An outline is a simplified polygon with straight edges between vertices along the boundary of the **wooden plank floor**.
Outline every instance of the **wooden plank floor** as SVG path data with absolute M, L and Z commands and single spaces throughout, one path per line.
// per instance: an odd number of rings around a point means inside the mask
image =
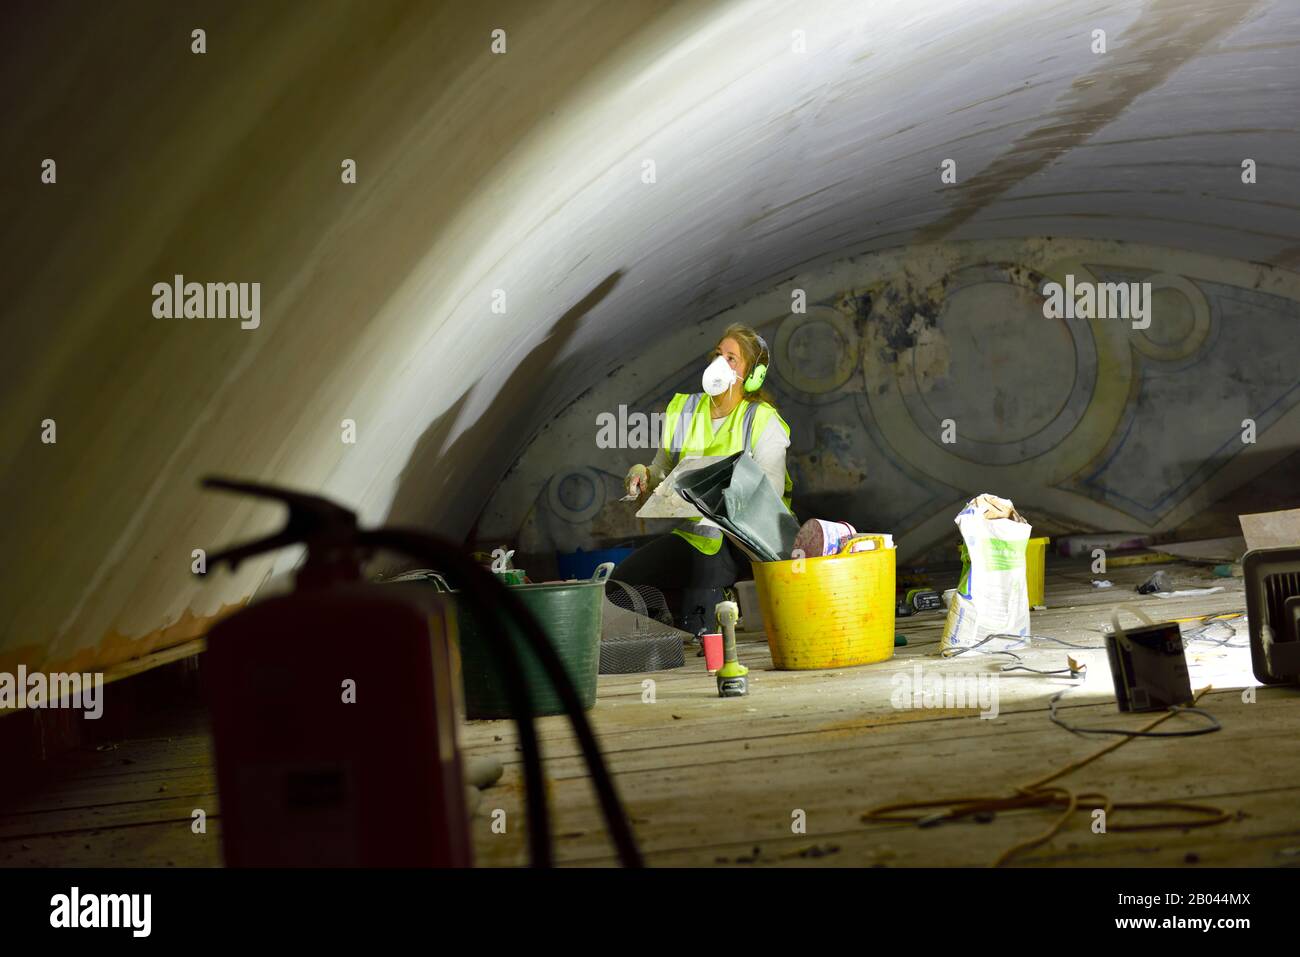
M 1008 847 L 1043 831 L 1055 817 L 1046 809 L 999 813 L 992 821 L 921 827 L 861 820 L 864 810 L 883 803 L 969 795 L 1001 796 L 1115 740 L 1071 734 L 1047 720 L 1047 701 L 1064 688 L 1060 714 L 1075 725 L 1135 728 L 1150 719 L 1117 715 L 1100 634 L 1116 603 L 1134 601 L 1156 620 L 1245 609 L 1241 584 L 1183 564 L 1112 569 L 1113 589 L 1093 589 L 1084 565 L 1063 563 L 1049 567 L 1047 610 L 1033 614 L 1033 632 L 1089 648 L 1083 650 L 1040 639 L 1019 653 L 1027 666 L 1047 670 L 1064 667 L 1067 653 L 1089 666 L 1084 681 L 1022 673 L 996 675 L 997 717 L 981 718 L 975 709 L 895 708 L 890 700 L 919 665 L 924 675 L 993 675 L 1010 658 L 970 654 L 947 660 L 936 657 L 942 614 L 899 620 L 908 641 L 890 662 L 835 671 L 775 672 L 764 641 L 742 642 L 741 659 L 751 667 L 751 695 L 721 701 L 700 659 L 688 658 L 686 668 L 650 675 L 602 677 L 592 721 L 649 864 L 663 866 L 986 866 Z M 1116 801 L 1181 800 L 1215 805 L 1232 814 L 1228 823 L 1200 829 L 1093 833 L 1083 812 L 1050 842 L 1014 861 L 1025 866 L 1300 865 L 1300 765 L 1294 743 L 1300 724 L 1300 689 L 1258 688 L 1253 701 L 1243 700 L 1242 687 L 1254 686 L 1243 620 L 1227 646 L 1203 640 L 1188 647 L 1194 687 L 1214 686 L 1200 703 L 1224 725 L 1219 733 L 1189 738 L 1133 740 L 1059 782 L 1078 791 L 1102 791 Z M 205 716 L 195 711 L 169 717 L 156 735 L 119 742 L 115 749 L 70 755 L 46 787 L 0 805 L 0 866 L 84 865 L 213 866 L 220 864 L 220 821 Z M 540 720 L 559 862 L 577 866 L 615 863 L 584 763 L 564 718 Z M 510 866 L 526 860 L 521 766 L 512 722 L 467 722 L 460 735 L 467 754 L 498 756 L 507 768 L 501 781 L 485 793 L 472 825 L 479 864 Z M 1218 594 L 1186 599 L 1138 598 L 1131 589 L 1158 567 L 1165 567 L 1179 587 L 1222 585 Z M 208 812 L 207 834 L 191 832 L 194 808 Z M 1136 822 L 1138 812 L 1115 811 L 1111 823 Z M 497 810 L 504 812 L 505 834 L 493 832 Z M 1161 727 L 1192 726 L 1192 718 L 1176 717 Z M 653 679 L 654 702 L 646 702 L 644 680 Z

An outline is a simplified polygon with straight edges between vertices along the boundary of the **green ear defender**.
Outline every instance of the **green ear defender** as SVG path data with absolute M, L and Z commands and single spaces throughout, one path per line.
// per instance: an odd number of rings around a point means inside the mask
M 755 334 L 762 349 L 758 360 L 745 379 L 743 387 L 745 392 L 753 392 L 761 388 L 765 380 L 771 360 L 771 355 L 766 342 L 761 335 Z

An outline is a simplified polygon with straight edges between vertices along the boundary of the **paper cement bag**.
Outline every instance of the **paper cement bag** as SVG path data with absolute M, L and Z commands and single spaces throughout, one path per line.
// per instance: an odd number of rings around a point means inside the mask
M 946 656 L 976 644 L 993 634 L 1027 637 L 1031 629 L 1025 567 L 1027 544 L 1033 528 L 1019 515 L 1010 501 L 985 493 L 971 500 L 955 518 L 965 543 L 966 561 L 958 587 L 952 598 L 941 641 L 941 653 Z M 984 648 L 996 651 L 1019 642 L 1018 638 L 991 640 Z

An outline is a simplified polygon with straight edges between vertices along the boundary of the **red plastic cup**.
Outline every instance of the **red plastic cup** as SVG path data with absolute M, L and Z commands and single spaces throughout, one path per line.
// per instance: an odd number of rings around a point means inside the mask
M 724 663 L 723 650 L 723 637 L 721 633 L 705 634 L 701 636 L 706 662 L 706 669 L 711 672 L 719 670 Z

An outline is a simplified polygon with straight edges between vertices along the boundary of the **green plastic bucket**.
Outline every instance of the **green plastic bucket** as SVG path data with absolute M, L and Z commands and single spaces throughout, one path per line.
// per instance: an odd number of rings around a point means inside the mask
M 585 711 L 595 705 L 605 581 L 613 569 L 613 563 L 602 563 L 590 580 L 508 586 L 540 623 L 569 675 Z M 470 719 L 496 719 L 513 717 L 505 687 L 487 641 L 483 637 L 483 628 L 493 626 L 481 621 L 479 615 L 464 608 L 457 599 L 457 621 L 466 717 Z M 565 708 L 540 663 L 513 627 L 509 636 L 519 653 L 534 716 L 562 714 Z

